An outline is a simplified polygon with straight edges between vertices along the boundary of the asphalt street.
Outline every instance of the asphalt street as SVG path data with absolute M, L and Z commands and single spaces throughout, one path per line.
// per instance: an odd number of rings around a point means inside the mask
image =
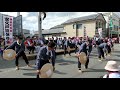
M 115 44 L 115 50 L 113 51 L 111 56 L 107 56 L 106 58 L 107 59 L 101 62 L 99 60 L 98 62 L 97 53 L 98 55 L 97 50 L 96 48 L 93 48 L 93 50 L 90 56 L 90 60 L 88 69 L 86 70 L 84 70 L 84 65 L 82 65 L 83 73 L 79 73 L 78 71 L 77 64 L 77 58 L 76 58 L 74 53 L 70 54 L 73 56 L 66 55 L 65 57 L 62 55 L 58 55 L 56 61 L 56 66 L 55 64 L 56 69 L 53 74 L 52 77 L 53 78 L 100 78 L 100 76 L 102 76 L 107 72 L 104 69 L 105 64 L 106 66 L 107 61 L 111 60 L 115 60 L 116 61 L 120 64 L 120 44 Z M 33 65 L 33 68 L 27 67 L 23 59 L 21 58 L 19 61 L 20 70 L 15 70 L 15 63 L 14 65 L 15 61 L 13 60 L 14 61 L 9 61 L 3 60 L 0 56 L 0 78 L 36 78 L 36 77 L 35 60 L 30 60 L 30 64 Z

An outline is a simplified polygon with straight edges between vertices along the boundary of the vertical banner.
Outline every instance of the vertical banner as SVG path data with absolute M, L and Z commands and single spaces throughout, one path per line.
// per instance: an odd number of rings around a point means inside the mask
M 9 45 L 12 44 L 13 40 L 13 17 L 5 15 L 4 14 L 3 19 L 4 31 L 5 45 Z
M 84 33 L 83 31 L 84 35 L 84 39 L 86 39 L 86 35 L 87 37 L 86 32 L 86 27 L 84 25 Z

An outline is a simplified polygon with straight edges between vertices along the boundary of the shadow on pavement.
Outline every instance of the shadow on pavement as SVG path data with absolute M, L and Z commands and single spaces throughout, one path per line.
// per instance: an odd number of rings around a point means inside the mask
M 110 61 L 111 60 L 116 61 L 120 61 L 120 59 L 112 59 L 108 58 L 110 59 L 106 59 L 106 61 Z
M 113 51 L 113 53 L 120 53 L 120 51 Z
M 23 75 L 32 76 L 36 76 L 36 73 L 23 73 Z
M 61 74 L 66 74 L 68 73 L 61 72 L 57 70 L 55 70 L 54 73 Z
M 27 71 L 32 70 L 36 70 L 34 69 L 28 68 L 30 69 L 26 68 L 21 68 L 21 70 L 29 70 Z
M 77 59 L 76 57 L 76 61 L 72 61 L 67 59 L 67 60 L 62 59 L 56 60 L 56 63 L 60 63 L 61 65 L 64 64 L 64 65 L 75 64 L 77 63 Z
M 64 63 L 60 63 L 59 65 L 70 65 L 72 63 L 66 62 L 62 62 Z
M 90 54 L 91 58 L 92 56 L 95 57 L 93 56 L 98 57 L 98 55 L 96 54 Z
M 119 57 L 120 57 L 120 55 L 113 55 Z
M 106 72 L 106 70 L 104 69 L 94 69 L 90 68 L 87 70 L 82 72 Z

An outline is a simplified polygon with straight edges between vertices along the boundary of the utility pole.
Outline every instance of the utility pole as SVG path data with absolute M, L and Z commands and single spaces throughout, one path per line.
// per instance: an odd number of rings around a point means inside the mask
M 42 21 L 41 16 L 41 12 L 39 12 L 38 15 L 38 25 L 39 37 L 40 39 L 42 36 Z
M 39 12 L 38 15 L 38 28 L 39 34 L 39 38 L 42 38 L 42 20 L 44 20 L 46 17 L 46 12 Z M 42 19 L 42 15 L 42 13 L 44 15 Z

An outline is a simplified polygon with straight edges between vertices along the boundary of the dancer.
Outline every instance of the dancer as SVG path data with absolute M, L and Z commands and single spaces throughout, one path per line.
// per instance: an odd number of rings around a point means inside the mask
M 87 53 L 87 46 L 89 45 L 89 41 L 85 41 L 82 45 L 81 43 L 80 49 L 79 49 L 77 57 L 79 57 L 79 56 L 80 53 L 83 52 L 86 54 L 87 58 L 87 60 L 85 64 L 85 69 L 89 68 L 88 67 L 89 61 L 89 57 Z M 81 68 L 81 64 L 79 60 L 79 58 L 78 59 L 78 70 L 79 68 L 78 72 L 82 72 Z
M 14 51 L 16 47 L 16 61 L 15 59 L 16 70 L 19 70 L 19 62 L 18 64 L 19 57 L 21 57 L 22 56 L 26 63 L 28 67 L 31 67 L 31 65 L 29 65 L 29 62 L 24 51 L 25 51 L 25 46 L 23 41 L 23 37 L 22 36 L 18 36 L 17 41 L 13 42 L 13 44 L 5 49 L 4 52 L 8 49 L 13 49 Z
M 50 61 L 49 60 L 51 59 L 51 57 L 54 57 L 53 55 L 55 55 L 52 53 L 52 50 L 54 50 L 55 44 L 54 42 L 49 42 L 47 46 L 44 46 L 40 48 L 39 52 L 38 52 L 38 54 L 37 53 L 36 66 L 37 66 L 37 78 L 39 78 L 40 70 L 42 68 L 43 65 L 47 63 L 50 63 Z M 53 59 L 53 58 L 52 58 Z

